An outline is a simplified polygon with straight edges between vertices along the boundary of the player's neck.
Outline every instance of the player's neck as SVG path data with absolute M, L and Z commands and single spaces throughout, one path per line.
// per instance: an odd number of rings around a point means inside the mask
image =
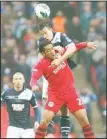
M 49 41 L 52 42 L 53 38 L 54 40 L 55 32 L 53 32 L 53 36 L 51 40 Z
M 14 90 L 17 92 L 19 92 L 23 90 L 25 88 L 23 87 L 19 87 L 21 88 L 14 87 Z

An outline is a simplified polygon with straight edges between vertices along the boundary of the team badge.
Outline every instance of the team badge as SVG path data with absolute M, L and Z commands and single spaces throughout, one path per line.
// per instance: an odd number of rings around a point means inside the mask
M 54 105 L 54 103 L 53 102 L 49 102 L 48 105 L 49 107 L 53 107 Z

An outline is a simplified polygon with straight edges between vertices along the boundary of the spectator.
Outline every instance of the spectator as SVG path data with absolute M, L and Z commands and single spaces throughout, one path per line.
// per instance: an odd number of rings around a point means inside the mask
M 8 75 L 4 75 L 3 77 L 2 84 L 2 90 L 6 90 L 12 87 L 12 85 L 10 81 L 10 77 Z
M 92 58 L 95 63 L 97 63 L 99 61 L 101 61 L 99 60 L 106 56 L 106 42 L 103 38 L 103 35 L 101 34 L 99 34 L 96 41 L 98 44 L 98 48 L 96 50 L 93 54 Z
M 80 97 L 82 100 L 86 108 L 88 117 L 90 122 L 92 123 L 92 114 L 91 116 L 92 112 L 92 105 L 91 104 L 92 102 L 97 100 L 97 98 L 95 94 L 91 92 L 88 88 L 83 88 L 80 92 Z
M 33 48 L 29 54 L 28 52 L 28 55 L 26 59 L 26 63 L 32 68 L 35 63 L 37 63 L 38 60 L 37 53 L 34 48 L 34 51 Z
M 101 112 L 101 114 L 103 114 L 103 110 L 105 110 L 105 104 L 103 103 L 104 101 L 105 101 L 104 98 L 106 97 L 106 67 L 104 63 L 104 59 L 101 59 L 99 62 L 99 63 L 96 68 L 96 78 L 98 82 L 98 88 L 99 88 L 98 92 L 98 96 L 99 100 L 98 105 Z M 101 100 L 103 99 L 103 101 L 102 103 L 102 101 Z M 104 74 L 101 74 L 102 73 Z
M 19 61 L 20 62 L 16 63 L 16 67 L 15 72 L 20 72 L 25 76 L 26 82 L 26 86 L 29 87 L 29 83 L 31 75 L 31 70 L 30 66 L 26 64 L 26 57 L 23 53 L 23 55 L 20 55 Z
M 98 10 L 96 14 L 96 17 L 100 19 L 101 20 L 105 19 L 106 17 L 106 2 L 98 2 Z
M 97 39 L 97 35 L 96 31 L 94 27 L 90 27 L 89 30 L 87 40 L 91 41 L 95 41 Z
M 85 37 L 88 32 L 90 24 L 90 22 L 93 16 L 92 14 L 91 5 L 89 4 L 85 4 L 83 8 L 83 11 L 81 15 L 80 14 L 81 25 L 84 32 L 84 35 Z
M 67 33 L 69 37 L 73 39 L 74 40 L 81 41 L 85 40 L 83 38 L 83 31 L 80 24 L 80 18 L 78 16 L 74 16 L 72 19 L 72 21 L 67 22 L 70 24 L 67 25 L 68 29 L 67 28 L 68 33 Z M 80 34 L 81 32 L 81 36 Z
M 55 14 L 57 15 L 52 19 L 53 29 L 55 32 L 63 32 L 64 34 L 65 30 L 66 18 L 63 13 L 64 12 L 59 11 Z

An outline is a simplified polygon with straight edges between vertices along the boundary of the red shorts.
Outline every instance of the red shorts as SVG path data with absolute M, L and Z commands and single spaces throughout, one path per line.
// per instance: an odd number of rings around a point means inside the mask
M 52 111 L 55 113 L 57 113 L 64 104 L 65 104 L 71 113 L 73 113 L 81 109 L 84 109 L 85 108 L 80 98 L 77 93 L 76 89 L 73 87 L 72 88 L 68 88 L 66 91 L 62 92 L 55 92 L 57 91 L 48 92 L 48 99 L 45 106 L 45 109 Z

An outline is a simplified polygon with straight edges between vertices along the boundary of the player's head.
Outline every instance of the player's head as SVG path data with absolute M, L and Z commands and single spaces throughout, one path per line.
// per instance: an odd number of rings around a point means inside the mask
M 54 59 L 55 57 L 55 50 L 53 46 L 48 40 L 44 39 L 44 41 L 43 39 L 39 46 L 39 50 L 41 54 L 45 57 L 50 59 Z
M 39 31 L 41 35 L 45 38 L 50 41 L 53 39 L 53 33 L 52 28 L 49 22 L 47 23 L 43 22 L 45 23 L 40 23 L 39 26 Z
M 25 79 L 23 74 L 19 72 L 17 72 L 13 75 L 12 84 L 13 82 L 14 89 L 20 90 L 24 87 Z

